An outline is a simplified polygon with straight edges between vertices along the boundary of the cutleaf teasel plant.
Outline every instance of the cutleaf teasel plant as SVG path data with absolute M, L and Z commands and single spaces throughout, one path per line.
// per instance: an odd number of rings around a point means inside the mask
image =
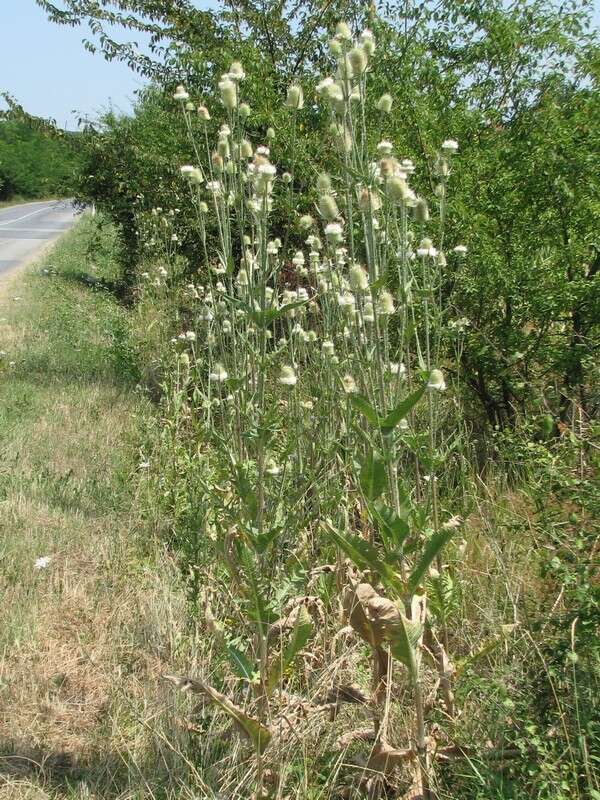
M 270 130 L 263 141 L 253 142 L 247 128 L 253 112 L 244 99 L 244 67 L 236 61 L 218 83 L 219 109 L 177 87 L 174 98 L 184 116 L 194 162 L 180 168 L 196 210 L 199 262 L 198 280 L 186 285 L 181 300 L 188 330 L 173 340 L 173 378 L 168 387 L 171 414 L 180 419 L 174 429 L 192 438 L 204 565 L 195 564 L 197 604 L 222 658 L 223 687 L 201 677 L 167 676 L 180 690 L 202 693 L 250 743 L 254 755 L 251 768 L 245 760 L 229 796 L 280 796 L 294 784 L 294 748 L 306 750 L 319 739 L 330 742 L 344 703 L 356 704 L 371 724 L 337 737 L 344 753 L 357 742 L 367 747 L 367 756 L 353 762 L 349 782 L 360 795 L 376 797 L 404 786 L 409 796 L 431 797 L 436 759 L 454 753 L 452 740 L 442 746 L 429 730 L 430 715 L 437 708 L 448 721 L 454 717 L 453 674 L 443 601 L 428 602 L 430 590 L 445 580 L 444 550 L 462 522 L 438 492 L 438 475 L 445 465 L 439 412 L 448 384 L 444 329 L 452 321 L 443 303 L 443 275 L 452 254 L 445 255 L 446 206 L 457 143 L 449 138 L 431 158 L 436 190 L 428 200 L 414 190 L 416 165 L 385 138 L 374 143 L 374 132 L 394 110 L 388 93 L 375 100 L 378 118 L 370 121 L 367 104 L 370 64 L 378 54 L 373 34 L 365 29 L 356 40 L 345 23 L 340 23 L 330 43 L 332 71 L 318 81 L 313 94 L 326 118 L 333 155 L 324 171 L 316 165 L 313 191 L 308 198 L 295 185 L 295 155 L 288 164 L 277 164 L 277 136 Z M 312 88 L 293 83 L 282 98 L 295 137 Z M 275 229 L 273 209 L 280 200 L 294 212 L 286 230 Z M 215 142 L 209 136 L 207 122 L 221 114 Z M 347 780 L 338 759 L 331 780 Z M 208 247 L 208 231 L 215 231 L 217 247 Z M 149 274 L 145 291 L 156 285 Z

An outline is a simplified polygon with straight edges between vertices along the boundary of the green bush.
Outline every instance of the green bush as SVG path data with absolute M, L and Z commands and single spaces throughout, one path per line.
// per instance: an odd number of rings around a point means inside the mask
M 35 198 L 59 195 L 65 196 L 73 193 L 74 173 L 77 169 L 76 135 L 62 132 L 53 135 L 36 128 L 26 121 L 6 118 L 0 120 L 0 199 L 9 199 L 16 195 L 26 198 Z

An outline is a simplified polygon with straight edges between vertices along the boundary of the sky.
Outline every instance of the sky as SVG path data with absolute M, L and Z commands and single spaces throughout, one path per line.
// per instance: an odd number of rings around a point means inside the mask
M 81 40 L 90 33 L 86 27 L 73 28 L 60 26 L 49 22 L 43 10 L 32 0 L 0 0 L 0 90 L 8 91 L 31 114 L 56 120 L 58 125 L 76 131 L 79 116 L 95 116 L 109 108 L 125 112 L 129 111 L 135 98 L 134 92 L 143 85 L 143 79 L 130 70 L 127 65 L 116 61 L 106 62 L 100 53 L 92 54 L 85 50 Z M 113 29 L 113 37 L 120 42 L 132 38 L 132 33 Z

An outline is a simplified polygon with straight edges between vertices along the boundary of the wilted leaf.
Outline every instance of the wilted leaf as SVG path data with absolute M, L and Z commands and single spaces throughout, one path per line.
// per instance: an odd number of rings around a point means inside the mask
M 386 775 L 399 766 L 407 762 L 415 759 L 417 754 L 415 750 L 411 748 L 395 748 L 384 742 L 378 742 L 373 748 L 367 765 L 368 769 Z
M 247 714 L 224 695 L 213 687 L 201 681 L 192 679 L 184 676 L 164 675 L 163 677 L 184 692 L 204 693 L 232 719 L 240 731 L 250 739 L 258 752 L 262 753 L 267 747 L 272 736 L 271 731 L 259 721 Z
M 295 623 L 290 640 L 279 657 L 274 660 L 269 669 L 266 687 L 268 694 L 273 690 L 286 670 L 300 650 L 304 647 L 312 632 L 312 624 L 310 616 L 305 605 L 299 605 Z
M 346 593 L 345 605 L 351 625 L 361 637 L 375 649 L 381 648 L 384 643 L 389 644 L 389 649 L 392 656 L 406 665 L 413 677 L 416 675 L 416 649 L 422 634 L 422 627 L 419 623 L 408 620 L 393 601 L 378 594 L 370 584 L 362 583 Z

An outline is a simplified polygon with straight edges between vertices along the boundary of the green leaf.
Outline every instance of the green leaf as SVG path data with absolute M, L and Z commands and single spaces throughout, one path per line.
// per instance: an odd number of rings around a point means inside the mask
M 271 693 L 281 678 L 296 656 L 305 645 L 309 638 L 312 632 L 312 624 L 310 616 L 305 606 L 303 604 L 299 609 L 290 640 L 280 656 L 273 661 L 269 669 L 266 688 L 268 693 Z
M 267 608 L 265 601 L 265 593 L 264 588 L 261 584 L 257 575 L 256 568 L 251 552 L 243 541 L 237 539 L 235 542 L 237 560 L 240 570 L 245 578 L 246 584 L 243 588 L 250 604 L 249 613 L 250 618 L 256 623 L 263 634 L 266 633 L 267 627 L 272 615 Z
M 275 540 L 282 530 L 281 526 L 275 526 L 259 535 L 258 533 L 253 536 L 253 543 L 257 552 L 262 555 Z
M 255 492 L 250 482 L 242 465 L 238 464 L 235 467 L 235 484 L 238 495 L 245 505 L 248 516 L 251 520 L 256 518 L 258 506 L 258 500 Z
M 393 509 L 380 503 L 367 504 L 372 520 L 377 522 L 382 538 L 388 549 L 396 548 L 400 548 L 410 533 L 410 529 L 408 523 L 399 517 Z
M 350 400 L 353 407 L 361 413 L 373 427 L 379 427 L 379 418 L 375 409 L 371 406 L 366 397 L 360 394 L 350 394 Z
M 385 585 L 394 592 L 397 596 L 401 596 L 405 588 L 400 578 L 392 566 L 380 558 L 375 547 L 361 537 L 353 534 L 342 535 L 330 525 L 326 523 L 330 534 L 338 546 L 355 565 L 362 569 L 369 569 L 381 578 Z
M 369 453 L 362 466 L 360 474 L 360 487 L 367 501 L 374 501 L 384 492 L 386 485 L 386 476 L 384 460 L 374 450 Z
M 380 424 L 383 434 L 389 434 L 400 421 L 406 417 L 423 395 L 425 391 L 425 385 L 403 400 L 381 420 Z
M 431 536 L 428 541 L 422 556 L 409 577 L 408 588 L 411 593 L 415 591 L 432 562 L 443 547 L 453 535 L 453 531 L 441 531 Z
M 226 650 L 235 673 L 240 677 L 250 681 L 254 677 L 255 670 L 252 664 L 243 652 L 231 644 L 227 644 Z

